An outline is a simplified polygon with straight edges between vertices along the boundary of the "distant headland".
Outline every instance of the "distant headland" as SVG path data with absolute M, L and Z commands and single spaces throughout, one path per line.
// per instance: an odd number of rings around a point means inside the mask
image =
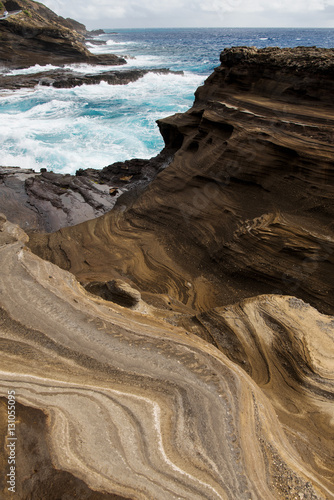
M 79 63 L 85 62 L 95 64 L 120 65 L 127 63 L 124 59 L 111 54 L 105 55 L 94 55 L 87 48 L 85 44 L 85 37 L 90 35 L 85 26 L 77 21 L 59 16 L 41 3 L 30 0 L 3 0 L 0 4 L 1 8 L 0 13 L 1 17 L 0 28 L 1 45 L 0 58 L 0 65 L 13 68 L 21 68 L 35 65 Z

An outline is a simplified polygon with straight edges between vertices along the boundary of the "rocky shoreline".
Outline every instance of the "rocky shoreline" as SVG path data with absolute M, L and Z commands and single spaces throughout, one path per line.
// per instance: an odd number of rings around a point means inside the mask
M 0 65 L 6 68 L 17 69 L 26 68 L 38 64 L 42 66 L 49 64 L 60 65 L 75 63 L 84 63 L 102 65 L 121 65 L 126 64 L 126 60 L 113 54 L 95 55 L 90 52 L 86 45 L 86 36 L 93 36 L 87 31 L 85 26 L 71 19 L 66 19 L 57 15 L 41 3 L 30 0 L 5 0 L 1 3 L 7 11 L 17 11 L 18 13 L 0 21 L 1 48 L 0 55 Z
M 175 72 L 171 71 L 167 68 L 160 68 L 158 69 L 137 69 L 117 71 L 114 70 L 96 74 L 84 74 L 68 69 L 61 69 L 41 72 L 28 75 L 10 75 L 0 76 L 0 89 L 16 90 L 22 88 L 34 88 L 39 85 L 44 86 L 51 86 L 57 88 L 71 88 L 83 85 L 95 85 L 102 82 L 105 82 L 111 85 L 124 85 L 135 81 L 149 73 L 164 74 L 172 74 L 170 73 L 182 74 L 182 72 Z
M 135 81 L 150 72 L 163 74 L 172 73 L 168 68 L 121 70 L 123 71 L 112 70 L 89 74 L 75 71 L 75 65 L 84 63 L 101 66 L 115 66 L 126 65 L 126 59 L 112 54 L 95 55 L 90 52 L 87 47 L 87 42 L 95 44 L 104 44 L 104 40 L 97 40 L 96 37 L 104 33 L 103 30 L 88 31 L 85 26 L 71 19 L 65 19 L 55 14 L 49 9 L 41 4 L 30 0 L 9 0 L 3 4 L 8 9 L 20 9 L 17 14 L 0 22 L 0 35 L 1 41 L 0 64 L 4 73 L 0 75 L 0 89 L 7 90 L 14 90 L 22 88 L 33 88 L 39 85 L 60 88 L 70 88 L 83 85 L 93 85 L 103 82 L 113 85 L 124 85 Z M 60 67 L 55 70 L 42 71 L 31 74 L 14 75 L 8 74 L 8 70 L 21 69 L 36 65 L 43 66 L 50 64 Z M 66 64 L 72 64 L 73 68 L 69 69 L 61 68 Z M 181 75 L 183 72 L 174 72 Z
M 235 47 L 221 52 L 220 65 L 196 93 L 194 105 L 186 112 L 157 121 L 166 146 L 157 158 L 116 163 L 98 171 L 82 168 L 75 176 L 0 167 L 0 286 L 1 396 L 6 396 L 9 384 L 17 393 L 21 437 L 20 454 L 24 457 L 18 489 L 21 498 L 41 498 L 55 483 L 58 493 L 87 498 L 176 499 L 293 499 L 318 500 L 334 498 L 332 421 L 334 330 L 334 296 L 334 167 L 333 124 L 334 50 L 300 47 L 293 49 Z M 19 79 L 17 85 L 48 84 L 58 86 L 94 82 L 95 75 L 76 76 L 62 71 Z M 8 400 L 2 399 L 0 417 L 4 430 Z M 124 79 L 141 77 L 140 71 L 122 72 Z M 102 76 L 116 82 L 119 73 L 109 71 Z M 7 499 L 5 487 L 0 477 L 0 486 Z M 3 85 L 14 85 L 3 76 Z
M 110 165 L 101 170 L 87 169 L 77 170 L 76 175 L 51 173 L 42 168 L 42 173 L 29 169 L 22 169 L 18 167 L 0 167 L 0 213 L 6 213 L 12 222 L 30 232 L 53 232 L 65 227 L 75 225 L 100 216 L 111 210 L 120 196 L 127 193 L 127 198 L 135 196 L 149 184 L 161 170 L 165 169 L 172 159 L 173 151 L 163 151 L 156 157 L 149 160 L 143 159 L 135 159 Z

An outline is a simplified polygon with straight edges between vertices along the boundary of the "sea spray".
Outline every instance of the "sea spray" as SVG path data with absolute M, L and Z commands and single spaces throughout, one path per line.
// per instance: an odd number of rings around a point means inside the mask
M 134 68 L 169 68 L 174 71 L 185 71 L 184 75 L 149 74 L 136 82 L 127 85 L 112 86 L 105 83 L 92 86 L 85 85 L 71 89 L 59 89 L 40 87 L 34 90 L 0 91 L 0 133 L 2 165 L 27 167 L 38 169 L 42 167 L 59 172 L 74 172 L 79 168 L 93 167 L 98 169 L 116 161 L 122 161 L 136 157 L 148 158 L 158 153 L 164 145 L 155 121 L 160 118 L 189 109 L 193 102 L 195 90 L 219 63 L 220 52 L 226 47 L 241 45 L 263 47 L 270 46 L 291 47 L 299 45 L 329 47 L 334 46 L 334 30 L 298 29 L 212 28 L 204 29 L 182 29 L 120 30 L 116 34 L 112 30 L 96 38 L 103 45 L 95 45 L 90 40 L 89 47 L 94 53 L 115 53 L 126 57 L 128 64 L 116 67 L 81 64 L 67 65 L 63 68 L 82 73 L 101 73 L 112 70 L 123 71 Z M 22 75 L 57 69 L 51 65 L 43 67 L 37 65 L 31 68 L 10 71 L 12 75 Z
M 137 81 L 126 85 L 109 85 L 103 82 L 98 85 L 85 85 L 71 89 L 57 89 L 50 87 L 38 87 L 36 90 L 2 95 L 0 99 L 0 135 L 2 139 L 1 164 L 9 166 L 19 166 L 36 169 L 45 168 L 59 172 L 68 172 L 73 173 L 79 168 L 102 168 L 111 163 L 136 157 L 149 158 L 158 153 L 163 147 L 163 142 L 155 120 L 173 113 L 186 111 L 192 105 L 193 91 L 202 81 L 202 77 L 188 73 L 184 75 L 174 75 L 149 74 Z

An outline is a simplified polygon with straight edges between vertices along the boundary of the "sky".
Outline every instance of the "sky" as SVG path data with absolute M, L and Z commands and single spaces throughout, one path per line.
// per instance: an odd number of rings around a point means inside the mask
M 318 27 L 330 28 L 334 27 L 334 0 L 91 0 L 87 2 L 82 0 L 41 0 L 44 4 L 63 17 L 70 17 L 85 24 L 88 29 L 104 28 L 108 29 L 135 28 L 194 27 Z

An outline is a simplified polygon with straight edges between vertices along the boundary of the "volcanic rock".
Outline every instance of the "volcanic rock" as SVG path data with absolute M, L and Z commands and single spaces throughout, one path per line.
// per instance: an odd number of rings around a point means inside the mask
M 140 70 L 136 69 L 130 70 L 114 71 L 105 71 L 101 73 L 85 74 L 75 71 L 75 69 L 60 69 L 40 72 L 27 75 L 0 75 L 0 88 L 13 90 L 23 88 L 33 88 L 38 85 L 47 86 L 52 86 L 58 88 L 71 88 L 83 85 L 95 85 L 101 82 L 105 82 L 111 85 L 124 85 L 136 81 L 149 73 L 164 74 L 180 74 L 180 72 L 171 71 L 167 68 L 158 68 L 160 69 Z
M 88 220 L 101 216 L 112 209 L 120 196 L 124 200 L 136 199 L 138 195 L 158 173 L 170 163 L 172 158 L 172 151 L 168 150 L 149 160 L 139 159 L 130 160 L 123 163 L 117 162 L 104 168 L 100 171 L 92 169 L 79 169 L 75 175 L 65 174 L 58 174 L 42 169 L 40 173 L 30 169 L 21 169 L 17 167 L 0 167 L 0 211 L 6 213 L 9 219 L 27 231 L 48 232 L 53 232 L 67 226 L 72 226 Z M 123 179 L 128 176 L 127 182 Z
M 86 241 L 82 229 L 73 228 L 45 237 L 36 235 L 31 240 L 31 249 L 62 266 L 75 261 L 75 273 L 79 279 L 89 280 L 89 269 L 85 263 L 88 256 L 96 279 L 97 271 L 102 282 L 113 280 L 115 272 L 129 276 L 140 289 L 148 292 L 168 294 L 185 304 L 200 310 L 231 303 L 257 294 L 272 293 L 292 293 L 326 313 L 334 313 L 334 289 L 331 275 L 334 257 L 333 218 L 334 213 L 333 162 L 333 109 L 329 105 L 332 98 L 334 50 L 307 48 L 285 49 L 269 49 L 241 48 L 223 51 L 221 65 L 197 92 L 194 105 L 189 111 L 158 121 L 167 149 L 176 151 L 174 159 L 127 209 L 120 216 L 116 209 L 98 220 L 87 222 L 87 231 L 94 234 L 94 240 Z M 109 244 L 99 237 L 113 226 L 111 237 L 113 248 L 124 256 L 121 261 L 108 251 Z M 73 244 L 60 254 L 57 250 L 67 232 L 75 236 Z M 305 92 L 308 73 L 310 82 L 310 92 Z M 139 258 L 142 267 L 134 265 Z
M 41 3 L 30 0 L 15 0 L 15 2 L 9 1 L 2 1 L 6 9 L 15 11 L 19 9 L 18 13 L 0 21 L 1 50 L 0 55 L 0 64 L 6 67 L 17 68 L 24 68 L 37 64 L 41 65 L 52 64 L 56 65 L 79 62 L 114 65 L 125 64 L 125 60 L 114 55 L 94 55 L 89 52 L 85 45 L 86 28 L 80 23 L 57 15 Z
M 110 185 L 104 182 L 100 183 L 93 178 L 86 176 L 79 177 L 48 172 L 37 173 L 32 170 L 25 170 L 12 167 L 0 168 L 0 188 L 1 192 L 0 205 L 0 210 L 5 211 L 11 221 L 16 223 L 26 230 L 43 232 L 54 231 L 68 225 L 73 225 L 104 214 L 113 207 L 118 196 L 122 194 L 123 190 L 119 190 L 115 196 L 110 197 Z
M 97 29 L 95 30 L 87 31 L 85 35 L 86 35 L 86 38 L 95 37 L 105 34 L 105 31 L 102 29 Z

